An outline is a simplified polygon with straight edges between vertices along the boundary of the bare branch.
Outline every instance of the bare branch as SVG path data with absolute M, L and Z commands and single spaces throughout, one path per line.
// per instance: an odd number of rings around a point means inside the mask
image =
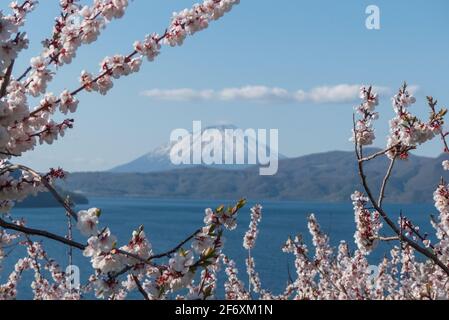
M 138 276 L 133 275 L 132 277 L 139 291 L 142 295 L 144 298 L 144 299 L 149 301 L 150 299 L 147 293 L 144 289 L 142 285 L 137 277 Z
M 160 259 L 161 258 L 169 256 L 175 253 L 180 249 L 187 243 L 191 240 L 203 230 L 201 229 L 199 229 L 192 234 L 192 235 L 187 238 L 174 248 L 164 253 L 159 254 L 151 256 L 148 260 Z
M 19 82 L 23 80 L 28 74 L 32 69 L 31 65 L 30 67 L 29 67 L 24 71 L 22 75 L 17 78 L 17 82 L 18 80 Z
M 13 70 L 15 61 L 13 59 L 7 69 L 7 70 L 3 80 L 2 85 L 0 89 L 0 98 L 2 98 L 6 95 L 6 91 L 8 86 L 10 82 L 12 71 Z
M 379 195 L 378 204 L 379 207 L 382 207 L 383 202 L 385 195 L 385 191 L 388 181 L 391 176 L 397 157 L 396 155 L 392 158 L 394 159 L 391 159 L 389 167 L 385 176 L 383 180 Z
M 369 156 L 365 157 L 361 159 L 358 160 L 364 162 L 365 162 L 376 159 L 376 158 L 384 155 L 390 151 L 391 151 L 397 148 L 400 144 L 396 144 L 391 147 L 375 153 Z
M 7 222 L 0 218 L 0 227 L 9 230 L 13 230 L 27 235 L 38 236 L 53 240 L 60 243 L 64 244 L 77 249 L 83 250 L 88 246 L 83 244 L 67 239 L 66 238 L 43 230 L 33 229 Z

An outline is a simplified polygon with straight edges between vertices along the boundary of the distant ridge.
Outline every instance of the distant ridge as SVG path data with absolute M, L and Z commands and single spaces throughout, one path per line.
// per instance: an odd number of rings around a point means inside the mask
M 167 143 L 140 157 L 130 162 L 111 169 L 110 172 L 119 173 L 145 173 L 169 171 L 170 170 L 192 168 L 192 165 L 181 165 L 179 166 L 173 165 L 170 159 L 170 153 L 175 143 Z M 223 140 L 224 140 L 226 128 L 234 130 L 239 129 L 233 125 L 220 125 L 218 126 L 212 126 L 204 128 L 202 132 L 212 129 L 217 129 Z M 190 135 L 183 138 L 181 144 L 193 150 L 193 147 L 201 143 L 200 139 L 192 139 L 192 132 Z M 230 170 L 236 170 L 251 167 L 248 165 L 214 165 L 209 167 Z M 248 149 L 248 140 L 245 144 L 245 154 L 257 155 L 257 150 Z M 285 159 L 285 155 L 279 155 L 279 159 Z M 251 142 L 257 145 L 257 141 L 253 140 Z M 231 153 L 235 154 L 235 149 L 230 151 Z M 265 146 L 269 153 L 269 148 Z
M 95 173 L 75 173 L 69 176 L 64 188 L 80 191 L 90 196 L 132 196 L 153 198 L 206 199 L 237 199 L 241 197 L 258 200 L 284 200 L 330 202 L 347 202 L 354 189 L 362 190 L 356 168 L 354 152 L 334 151 L 280 161 L 278 174 L 271 177 L 259 176 L 257 168 L 230 171 L 201 167 L 143 174 L 139 173 L 115 173 L 111 172 Z M 448 173 L 443 171 L 441 164 L 446 157 L 430 158 L 411 155 L 408 161 L 398 161 L 387 189 L 387 203 L 432 203 L 432 196 L 442 176 L 449 178 Z M 367 165 L 366 169 L 368 180 L 373 189 L 377 191 L 388 165 L 387 159 L 378 158 Z M 366 150 L 366 155 L 377 150 Z
M 15 207 L 20 208 L 48 208 L 61 207 L 61 204 L 48 192 L 42 192 L 44 193 L 39 193 L 35 196 L 30 196 L 23 201 L 16 203 Z M 84 205 L 90 203 L 87 197 L 81 194 L 73 192 L 69 192 L 64 190 L 59 189 L 58 192 L 63 198 L 70 197 L 70 200 L 76 205 Z

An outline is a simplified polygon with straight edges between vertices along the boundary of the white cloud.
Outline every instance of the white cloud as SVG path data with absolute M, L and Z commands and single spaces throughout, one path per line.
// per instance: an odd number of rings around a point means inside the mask
M 192 89 L 184 88 L 182 89 L 174 89 L 170 90 L 154 89 L 145 91 L 142 93 L 143 95 L 156 100 L 175 101 L 190 101 L 207 100 L 211 100 L 214 95 L 214 90 L 205 90 L 197 91 Z
M 160 89 L 153 89 L 142 92 L 142 95 L 158 101 L 199 102 L 197 101 L 223 101 L 227 102 L 240 101 L 270 103 L 312 103 L 317 104 L 346 103 L 357 102 L 359 99 L 359 90 L 361 85 L 340 84 L 332 86 L 321 86 L 306 90 L 290 91 L 286 89 L 277 87 L 257 86 L 247 86 L 236 88 L 227 88 L 220 90 L 197 90 L 185 88 L 183 89 L 170 89 L 166 90 Z M 384 87 L 375 87 L 374 90 L 383 96 L 391 94 L 391 89 Z M 416 86 L 412 86 L 415 91 L 419 88 Z
M 292 98 L 291 94 L 287 90 L 280 88 L 274 87 L 274 88 L 262 86 L 247 86 L 239 88 L 227 88 L 215 93 L 215 96 L 221 100 L 228 101 L 240 100 L 251 101 L 259 101 L 263 102 L 270 101 L 287 101 Z

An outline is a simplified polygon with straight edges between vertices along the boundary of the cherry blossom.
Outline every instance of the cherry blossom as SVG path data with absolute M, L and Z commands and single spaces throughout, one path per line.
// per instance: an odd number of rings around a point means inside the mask
M 419 145 L 431 140 L 437 135 L 440 134 L 441 124 L 441 116 L 433 113 L 428 123 L 420 120 L 409 111 L 409 108 L 417 101 L 407 89 L 406 83 L 399 91 L 398 94 L 393 97 L 393 108 L 397 116 L 390 121 L 390 134 L 387 146 L 390 148 L 394 147 L 389 153 L 389 158 L 391 158 L 399 154 L 401 159 L 407 159 L 409 151 L 414 149 Z
M 185 274 L 193 264 L 194 262 L 193 257 L 193 253 L 190 251 L 183 251 L 176 253 L 172 259 L 171 258 L 169 262 L 171 269 L 175 272 L 181 273 Z
M 154 33 L 150 35 L 147 35 L 144 41 L 143 42 L 137 41 L 134 43 L 134 47 L 137 52 L 148 59 L 148 61 L 154 61 L 154 60 L 160 53 L 161 46 L 160 41 L 159 42 L 160 37 L 158 34 Z
M 357 140 L 358 144 L 365 146 L 367 145 L 371 145 L 375 139 L 375 135 L 374 130 L 372 125 L 373 121 L 378 118 L 378 114 L 375 110 L 375 107 L 379 104 L 378 99 L 378 95 L 372 91 L 372 87 L 362 87 L 360 91 L 360 96 L 363 100 L 362 104 L 355 108 L 356 112 L 363 117 L 355 123 L 353 132 L 353 136 L 350 141 L 354 141 Z
M 434 197 L 435 205 L 440 214 L 440 220 L 437 226 L 438 236 L 441 240 L 445 239 L 449 233 L 449 188 L 446 184 L 441 184 L 435 192 Z
M 368 209 L 365 208 L 368 203 L 369 203 L 369 199 L 362 194 L 360 192 L 356 191 L 351 198 L 353 202 L 355 215 L 356 226 L 357 226 L 355 235 L 354 235 L 356 243 L 358 247 L 363 253 L 367 254 L 371 252 L 376 246 L 378 242 L 379 235 L 379 231 L 382 227 L 382 223 L 380 221 L 380 216 L 378 212 L 371 213 Z
M 245 249 L 249 250 L 254 248 L 256 239 L 258 234 L 258 224 L 261 220 L 262 208 L 262 206 L 258 205 L 251 209 L 251 220 L 249 229 L 246 233 L 244 237 L 244 245 L 243 245 Z
M 66 90 L 61 93 L 60 98 L 60 109 L 61 113 L 66 114 L 69 112 L 71 113 L 75 113 L 76 112 L 79 101 L 71 95 L 71 93 L 67 90 Z
M 77 227 L 81 232 L 83 235 L 87 236 L 91 236 L 97 234 L 98 230 L 97 227 L 98 223 L 98 219 L 101 213 L 100 209 L 94 208 L 92 209 L 87 210 L 89 211 L 82 211 L 78 212 L 78 216 Z
M 442 165 L 444 170 L 447 171 L 449 171 L 449 160 L 445 160 L 447 161 L 443 161 Z

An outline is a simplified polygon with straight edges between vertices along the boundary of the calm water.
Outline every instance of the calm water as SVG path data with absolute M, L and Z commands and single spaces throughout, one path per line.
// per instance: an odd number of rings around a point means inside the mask
M 262 282 L 263 287 L 278 293 L 282 292 L 287 281 L 289 267 L 294 276 L 292 257 L 282 253 L 281 248 L 289 235 L 304 234 L 308 242 L 307 217 L 310 213 L 315 213 L 324 231 L 329 234 L 333 245 L 338 245 L 341 239 L 347 240 L 353 248 L 354 218 L 351 204 L 322 204 L 291 202 L 263 202 L 264 210 L 257 246 L 253 253 Z M 203 224 L 204 209 L 210 207 L 214 208 L 221 204 L 233 204 L 228 201 L 202 201 L 156 200 L 121 198 L 93 198 L 89 206 L 102 208 L 101 222 L 103 226 L 109 226 L 122 245 L 128 241 L 133 230 L 143 225 L 156 253 L 169 250 Z M 62 210 L 58 209 L 15 209 L 14 217 L 24 217 L 29 227 L 45 229 L 64 236 L 67 231 L 66 219 Z M 249 203 L 239 216 L 237 231 L 226 232 L 225 253 L 238 263 L 242 280 L 247 280 L 244 264 L 246 253 L 242 247 L 242 239 L 249 223 L 249 207 L 255 203 Z M 436 214 L 436 210 L 430 205 L 394 205 L 387 207 L 390 213 L 398 216 L 401 210 L 425 230 L 430 230 L 429 218 L 430 214 Z M 65 267 L 67 263 L 67 248 L 44 240 L 48 253 Z M 12 267 L 12 262 L 23 256 L 25 252 L 15 248 L 0 274 L 0 283 L 4 283 Z M 83 280 L 87 279 L 90 274 L 89 262 L 77 251 L 74 263 L 80 267 Z M 25 299 L 31 297 L 28 287 L 33 275 L 27 272 L 21 285 L 19 297 Z M 376 263 L 390 248 L 389 243 L 377 248 L 371 259 Z M 75 239 L 84 242 L 83 238 L 76 235 Z

